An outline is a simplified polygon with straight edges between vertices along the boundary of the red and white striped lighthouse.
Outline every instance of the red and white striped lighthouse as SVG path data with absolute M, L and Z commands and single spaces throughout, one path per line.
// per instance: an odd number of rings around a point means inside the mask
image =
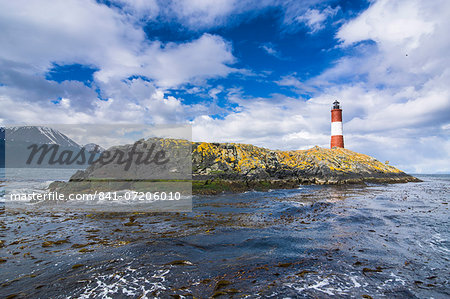
M 333 104 L 333 108 L 331 111 L 331 148 L 337 147 L 342 148 L 344 148 L 343 130 L 342 119 L 342 109 L 340 109 L 339 102 L 336 100 Z

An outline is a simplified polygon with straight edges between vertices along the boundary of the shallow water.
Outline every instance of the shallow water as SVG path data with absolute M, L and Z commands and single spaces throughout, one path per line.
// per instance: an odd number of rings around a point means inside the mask
M 450 176 L 419 176 L 425 182 L 388 185 L 322 186 L 302 186 L 298 189 L 195 197 L 193 213 L 124 214 L 40 213 L 14 213 L 6 210 L 1 217 L 1 251 L 0 294 L 58 298 L 73 297 L 91 298 L 152 297 L 169 297 L 173 295 L 203 297 L 216 296 L 231 297 L 359 297 L 363 296 L 404 298 L 419 297 L 447 298 L 450 294 L 448 286 L 450 254 L 448 204 L 450 197 Z

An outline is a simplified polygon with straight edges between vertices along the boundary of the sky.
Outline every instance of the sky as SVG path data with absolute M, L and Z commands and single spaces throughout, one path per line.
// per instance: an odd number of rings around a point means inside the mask
M 450 173 L 450 0 L 375 0 L 371 1 L 265 0 L 37 0 L 0 0 L 0 125 L 17 124 L 188 124 L 192 126 L 192 140 L 197 141 L 246 143 L 273 149 L 305 149 L 316 145 L 330 147 L 330 108 L 336 99 L 342 103 L 345 147 L 369 155 L 411 173 Z

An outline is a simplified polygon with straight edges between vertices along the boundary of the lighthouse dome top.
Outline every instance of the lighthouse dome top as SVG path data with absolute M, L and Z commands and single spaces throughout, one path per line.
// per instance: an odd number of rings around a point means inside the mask
M 335 100 L 335 102 L 333 104 L 333 109 L 340 109 L 340 105 L 339 101 Z

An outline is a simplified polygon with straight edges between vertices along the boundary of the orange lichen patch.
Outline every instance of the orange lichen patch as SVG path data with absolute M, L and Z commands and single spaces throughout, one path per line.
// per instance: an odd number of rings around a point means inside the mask
M 360 170 L 363 168 L 369 171 L 374 171 L 388 173 L 400 173 L 401 171 L 394 167 L 385 164 L 369 156 L 351 151 L 347 149 L 340 148 L 326 149 L 318 147 L 315 147 L 311 149 L 303 151 L 303 154 L 307 157 L 312 158 L 316 163 L 320 161 L 322 165 L 326 165 L 332 170 L 347 172 L 351 172 Z
M 210 158 L 214 160 L 214 162 L 221 163 L 227 165 L 229 168 L 239 172 L 243 169 L 265 168 L 265 162 L 268 150 L 251 145 L 241 144 L 233 144 L 235 143 L 227 144 L 205 143 L 200 143 L 194 150 L 194 154 L 198 154 L 203 158 Z
M 244 145 L 236 144 L 235 147 L 236 147 L 237 157 L 238 162 L 237 165 L 237 170 L 248 169 L 265 168 L 265 164 L 264 161 L 267 154 L 265 149 L 249 145 Z
M 303 169 L 308 167 L 308 166 L 312 164 L 306 159 L 305 158 L 302 151 L 277 151 L 276 153 L 279 160 L 281 164 L 290 168 L 296 168 Z

